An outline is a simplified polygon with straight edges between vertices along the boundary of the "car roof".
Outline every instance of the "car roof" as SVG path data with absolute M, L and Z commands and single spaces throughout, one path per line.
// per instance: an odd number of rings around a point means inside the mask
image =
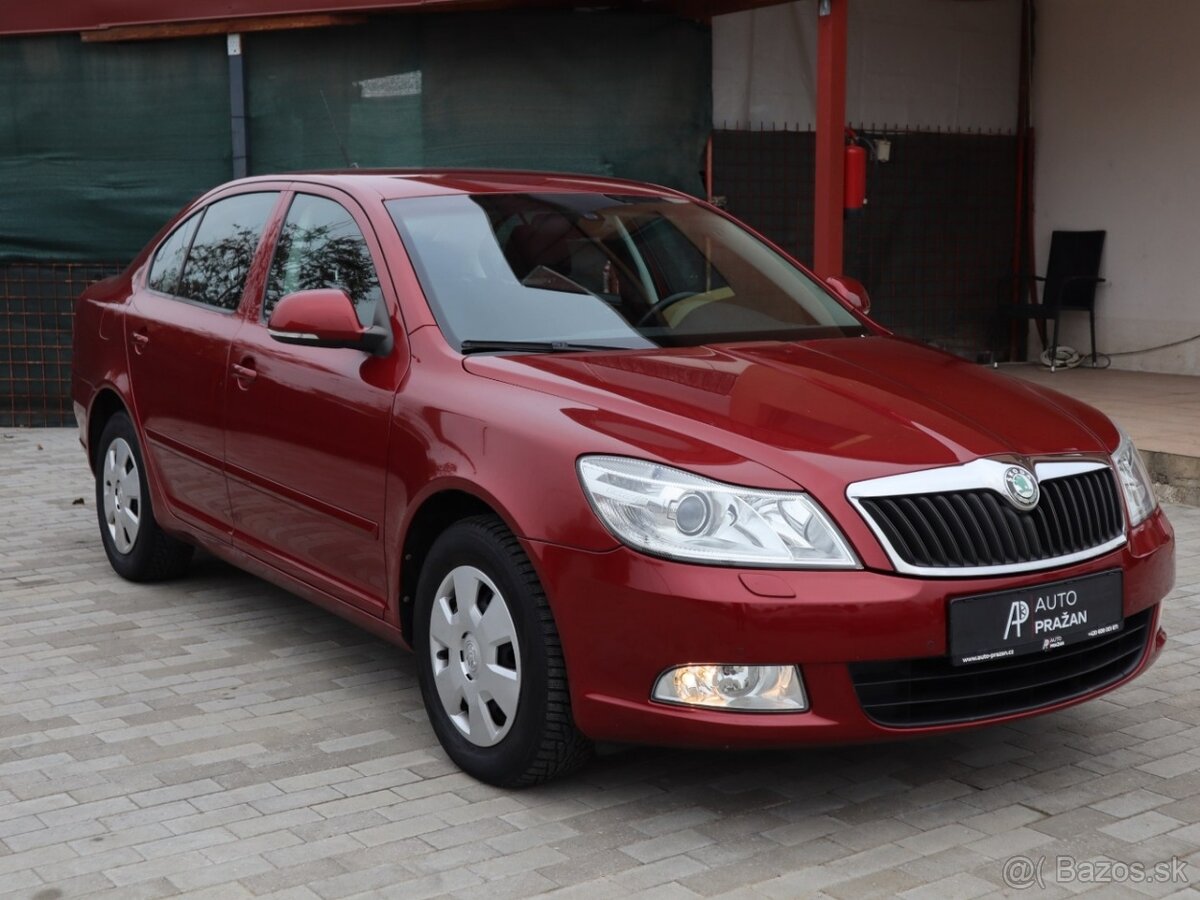
M 632 195 L 687 197 L 674 189 L 636 181 L 579 174 L 493 169 L 360 169 L 349 169 L 288 173 L 242 179 L 232 184 L 247 185 L 262 182 L 294 181 L 340 188 L 352 194 L 375 194 L 385 200 L 447 194 L 583 192 L 618 193 Z

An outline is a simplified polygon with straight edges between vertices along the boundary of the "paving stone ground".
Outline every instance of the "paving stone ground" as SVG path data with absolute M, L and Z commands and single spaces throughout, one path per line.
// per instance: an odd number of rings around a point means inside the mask
M 1138 682 L 1101 700 L 1060 713 L 957 737 L 845 749 L 726 753 L 634 749 L 606 754 L 576 777 L 537 789 L 505 793 L 459 774 L 438 747 L 422 710 L 412 662 L 405 654 L 286 593 L 210 559 L 200 560 L 188 578 L 166 585 L 132 586 L 110 572 L 97 536 L 90 478 L 71 430 L 0 431 L 0 896 L 29 900 L 84 897 L 333 898 L 358 897 L 617 897 L 974 897 L 1005 892 L 1005 861 L 1019 855 L 1043 862 L 1043 887 L 1007 893 L 1044 898 L 1095 890 L 1111 896 L 1200 896 L 1200 568 L 1200 508 L 1168 508 L 1180 541 L 1178 587 L 1165 606 L 1170 642 L 1156 666 Z M 1149 864 L 1177 857 L 1186 867 L 1181 880 L 1133 885 L 1059 883 L 1059 858 Z

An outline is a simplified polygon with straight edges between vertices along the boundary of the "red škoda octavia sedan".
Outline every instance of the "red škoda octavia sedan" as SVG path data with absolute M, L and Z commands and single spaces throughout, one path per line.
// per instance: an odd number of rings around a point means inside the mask
M 428 171 L 295 175 L 237 181 L 214 190 L 182 211 L 120 276 L 93 286 L 79 300 L 75 328 L 73 402 L 95 481 L 100 534 L 114 570 L 135 581 L 179 575 L 197 545 L 415 651 L 431 725 L 451 758 L 474 777 L 505 786 L 542 781 L 580 764 L 595 740 L 698 746 L 758 746 L 860 741 L 950 731 L 1062 708 L 1111 690 L 1146 669 L 1164 644 L 1159 605 L 1174 583 L 1173 537 L 1133 444 L 1101 413 L 1061 395 L 1003 377 L 889 333 L 867 318 L 866 294 L 848 278 L 823 284 L 767 242 L 712 207 L 666 189 L 615 180 L 522 173 Z

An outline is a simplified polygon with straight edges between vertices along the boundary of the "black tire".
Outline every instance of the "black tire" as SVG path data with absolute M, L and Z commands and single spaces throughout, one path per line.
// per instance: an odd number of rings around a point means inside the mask
M 98 523 L 105 551 L 112 568 L 122 577 L 133 582 L 154 582 L 176 577 L 186 572 L 194 551 L 192 546 L 169 535 L 161 529 L 155 519 L 147 479 L 145 466 L 135 430 L 127 414 L 118 411 L 106 423 L 98 443 L 95 461 L 95 494 Z M 106 461 L 110 450 L 122 440 L 130 449 L 140 488 L 137 504 L 138 526 L 131 546 L 123 551 L 118 547 L 107 520 L 105 504 Z
M 551 610 L 533 567 L 517 540 L 499 518 L 486 514 L 457 522 L 438 537 L 424 562 L 419 579 L 414 619 L 414 648 L 423 699 L 435 733 L 449 756 L 463 771 L 484 782 L 507 789 L 538 784 L 563 775 L 581 766 L 591 757 L 593 746 L 574 726 L 562 648 Z M 510 730 L 499 742 L 482 748 L 468 740 L 451 721 L 437 694 L 431 649 L 430 624 L 435 594 L 448 573 L 461 566 L 472 566 L 494 581 L 515 628 L 519 647 L 520 684 L 517 707 Z

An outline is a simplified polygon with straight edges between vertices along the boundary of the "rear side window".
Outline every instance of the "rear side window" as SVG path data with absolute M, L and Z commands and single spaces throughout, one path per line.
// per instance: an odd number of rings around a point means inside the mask
M 377 305 L 381 300 L 380 284 L 365 238 L 349 212 L 337 202 L 314 195 L 296 194 L 280 234 L 269 276 L 263 306 L 263 318 L 267 318 L 281 297 L 297 291 L 330 288 L 342 289 L 352 300 L 361 325 L 368 326 L 372 323 Z
M 221 200 L 207 207 L 191 244 L 176 293 L 183 298 L 228 311 L 235 310 L 239 304 L 244 286 L 263 228 L 278 197 L 277 192 L 244 194 Z
M 194 214 L 182 224 L 160 245 L 151 269 L 148 285 L 150 289 L 168 294 L 175 294 L 185 258 L 201 214 Z

